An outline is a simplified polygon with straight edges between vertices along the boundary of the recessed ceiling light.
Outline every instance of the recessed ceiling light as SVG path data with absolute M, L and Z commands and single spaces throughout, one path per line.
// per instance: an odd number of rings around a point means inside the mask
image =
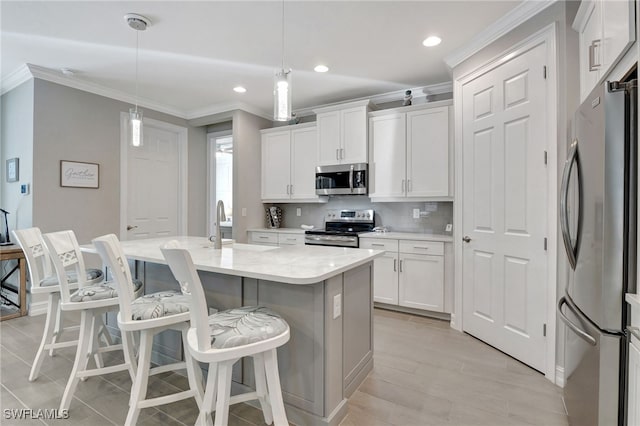
M 238 86 L 233 89 L 233 90 L 238 93 L 244 93 L 248 90 L 247 89 L 241 86 Z
M 423 45 L 427 47 L 431 47 L 439 45 L 441 42 L 442 41 L 440 37 L 434 36 L 430 36 L 423 41 Z
M 323 65 L 317 65 L 314 69 L 315 72 L 322 73 L 326 72 L 330 69 L 327 66 Z

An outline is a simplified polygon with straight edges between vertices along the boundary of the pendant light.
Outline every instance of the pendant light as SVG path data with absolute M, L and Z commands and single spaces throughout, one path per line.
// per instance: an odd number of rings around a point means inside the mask
M 285 41 L 284 24 L 284 0 L 282 2 L 282 57 L 280 70 L 276 72 L 274 82 L 274 121 L 287 121 L 291 119 L 292 110 L 291 103 L 291 69 L 285 70 L 284 67 L 284 45 Z
M 132 13 L 125 15 L 124 19 L 132 29 L 136 30 L 136 73 L 135 80 L 136 84 L 135 99 L 135 108 L 130 108 L 129 125 L 129 135 L 131 145 L 135 147 L 140 147 L 143 143 L 143 111 L 138 109 L 138 83 L 139 31 L 144 31 L 151 23 L 149 19 L 140 15 Z

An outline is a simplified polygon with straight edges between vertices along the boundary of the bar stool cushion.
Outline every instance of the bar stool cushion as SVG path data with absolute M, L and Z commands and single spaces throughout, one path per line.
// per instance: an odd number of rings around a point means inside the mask
M 89 282 L 102 280 L 103 276 L 102 270 L 98 269 L 91 268 L 86 270 L 86 280 Z M 56 275 L 46 278 L 41 281 L 40 286 L 54 286 L 59 284 Z M 68 273 L 69 283 L 77 283 L 77 276 L 74 270 Z
M 70 297 L 71 302 L 81 302 L 101 300 L 118 297 L 117 290 L 114 283 L 110 282 L 102 282 L 102 283 L 86 286 L 79 289 L 73 293 Z M 142 282 L 139 280 L 133 280 L 134 290 L 134 294 L 140 292 L 142 288 Z
M 161 292 L 153 293 L 142 296 L 134 300 L 131 304 L 133 320 L 146 320 L 156 318 L 187 312 L 189 312 L 191 295 L 185 295 L 178 291 L 163 291 Z
M 265 340 L 277 336 L 286 331 L 288 327 L 286 322 L 275 312 L 265 307 L 255 306 L 247 306 L 219 312 L 209 316 L 209 324 L 211 339 L 211 347 L 220 349 L 240 346 Z

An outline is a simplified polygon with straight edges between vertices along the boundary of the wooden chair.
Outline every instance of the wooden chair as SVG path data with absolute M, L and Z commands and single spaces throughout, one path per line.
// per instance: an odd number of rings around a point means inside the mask
M 215 402 L 215 426 L 227 425 L 229 405 L 257 399 L 262 409 L 265 423 L 280 426 L 288 425 L 281 390 L 278 368 L 276 348 L 285 344 L 290 338 L 289 326 L 279 315 L 267 308 L 253 306 L 231 309 L 208 316 L 208 308 L 203 288 L 189 252 L 179 248 L 172 248 L 177 244 L 171 244 L 161 249 L 173 273 L 185 293 L 190 293 L 192 298 L 191 310 L 191 327 L 188 333 L 188 347 L 193 357 L 199 361 L 208 363 L 209 367 L 205 393 L 198 421 L 202 425 L 210 424 L 213 407 Z M 244 356 L 253 356 L 256 391 L 230 397 L 231 378 L 233 365 Z
M 30 372 L 29 381 L 37 379 L 47 349 L 50 356 L 54 356 L 54 350 L 77 345 L 78 340 L 60 341 L 63 333 L 72 329 L 77 329 L 78 327 L 64 327 L 63 317 L 60 307 L 60 287 L 57 277 L 51 267 L 51 258 L 42 238 L 40 228 L 35 227 L 13 231 L 14 238 L 23 250 L 28 266 L 31 286 L 30 291 L 32 295 L 47 294 L 48 298 L 47 310 L 43 335 Z M 87 284 L 97 284 L 103 280 L 103 272 L 98 269 L 87 269 L 84 276 Z M 69 288 L 75 290 L 78 284 L 76 274 L 70 274 L 68 280 Z
M 128 370 L 133 381 L 135 374 L 134 367 L 125 357 L 125 363 L 104 367 L 99 364 L 93 369 L 87 369 L 89 355 L 117 350 L 124 350 L 125 354 L 130 352 L 130 348 L 126 347 L 128 341 L 123 339 L 123 344 L 99 347 L 97 340 L 98 326 L 101 322 L 100 318 L 108 311 L 118 310 L 117 290 L 109 283 L 89 284 L 82 273 L 85 269 L 83 257 L 73 231 L 61 231 L 42 235 L 50 253 L 60 286 L 61 310 L 66 311 L 80 312 L 81 316 L 78 345 L 74 364 L 61 401 L 60 410 L 68 410 L 79 380 L 94 376 Z M 78 290 L 72 291 L 69 280 L 69 275 L 74 273 L 77 277 Z
M 117 289 L 120 309 L 117 319 L 124 338 L 131 342 L 133 332 L 140 332 L 140 345 L 135 377 L 132 387 L 128 413 L 125 424 L 132 425 L 136 423 L 141 409 L 170 403 L 184 399 L 194 397 L 199 408 L 202 404 L 202 375 L 199 365 L 191 356 L 187 348 L 187 334 L 190 316 L 189 310 L 191 297 L 178 291 L 164 291 L 135 298 L 129 265 L 116 236 L 110 234 L 94 239 L 93 243 L 105 264 L 111 271 Z M 153 336 L 168 329 L 181 331 L 183 340 L 185 361 L 151 368 L 151 357 L 153 345 Z M 154 398 L 146 399 L 149 376 L 168 371 L 180 370 L 186 367 L 190 389 L 172 394 Z M 125 352 L 126 361 L 136 366 L 135 355 L 131 352 Z

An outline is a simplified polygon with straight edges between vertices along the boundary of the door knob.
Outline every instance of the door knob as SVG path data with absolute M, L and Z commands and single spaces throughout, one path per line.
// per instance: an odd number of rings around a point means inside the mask
M 468 236 L 463 237 L 462 239 L 464 242 L 469 243 L 471 240 L 472 239 Z
M 136 225 L 134 226 L 128 225 L 126 229 L 128 230 L 126 231 L 129 231 L 133 229 L 138 228 L 138 226 Z

